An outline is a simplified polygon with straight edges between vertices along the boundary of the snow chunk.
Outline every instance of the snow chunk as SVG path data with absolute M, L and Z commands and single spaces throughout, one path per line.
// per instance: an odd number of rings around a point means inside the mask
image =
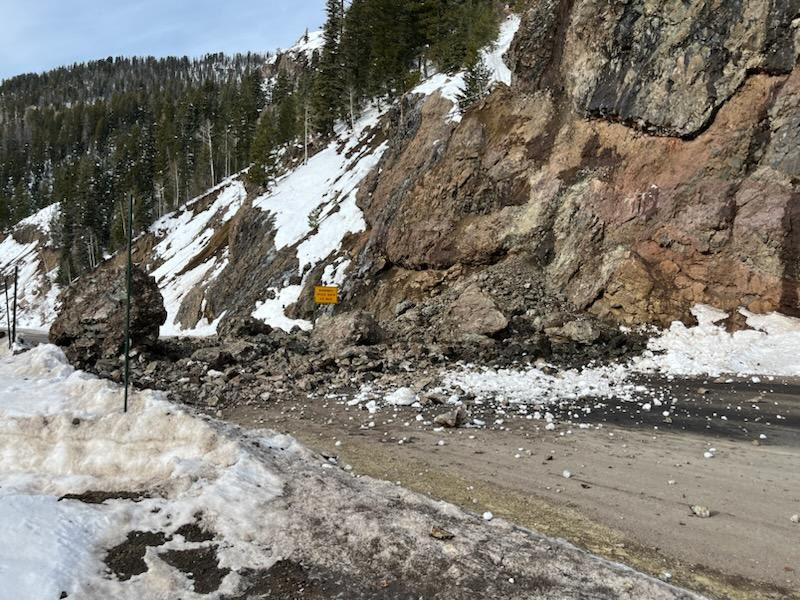
M 403 387 L 398 389 L 386 396 L 385 401 L 389 404 L 400 406 L 412 406 L 417 400 L 416 394 L 409 388 Z

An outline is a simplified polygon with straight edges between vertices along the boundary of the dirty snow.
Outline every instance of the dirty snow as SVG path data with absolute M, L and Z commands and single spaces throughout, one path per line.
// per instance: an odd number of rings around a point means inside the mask
M 184 411 L 153 392 L 134 392 L 129 414 L 121 414 L 121 390 L 113 384 L 71 369 L 60 350 L 47 344 L 12 358 L 0 349 L 0 540 L 0 596 L 21 600 L 66 597 L 90 600 L 158 598 L 209 599 L 240 596 L 243 572 L 263 571 L 283 559 L 321 566 L 335 578 L 351 578 L 355 586 L 363 572 L 379 580 L 400 569 L 405 583 L 411 584 L 416 573 L 434 565 L 418 578 L 428 582 L 438 564 L 452 565 L 443 576 L 458 590 L 468 578 L 465 574 L 486 572 L 487 597 L 502 597 L 488 557 L 505 556 L 514 577 L 535 580 L 547 575 L 565 598 L 583 597 L 586 585 L 609 591 L 601 598 L 690 598 L 695 597 L 561 543 L 512 526 L 488 512 L 482 516 L 465 514 L 454 507 L 412 493 L 390 483 L 354 477 L 315 457 L 288 437 L 265 431 L 248 432 Z M 220 588 L 207 594 L 195 593 L 193 581 L 159 557 L 163 551 L 199 549 L 213 547 L 223 573 Z M 132 531 L 158 532 L 170 537 L 162 546 L 148 547 L 144 556 L 146 571 L 125 581 L 109 574 L 103 559 L 107 550 L 121 544 Z M 111 498 L 97 505 L 62 496 L 92 491 L 144 493 L 138 500 Z M 195 523 L 214 536 L 211 542 L 190 542 L 177 529 Z M 431 526 L 438 523 L 458 532 L 457 541 L 446 546 L 431 538 Z M 363 565 L 364 547 L 376 549 L 368 567 Z
M 502 57 L 509 50 L 521 23 L 520 17 L 516 15 L 510 15 L 501 25 L 498 37 L 494 44 L 481 51 L 481 57 L 490 73 L 490 83 L 511 85 L 512 73 Z M 454 105 L 449 116 L 452 121 L 459 122 L 462 117 L 458 104 L 458 96 L 463 91 L 465 83 L 465 72 L 461 71 L 453 75 L 442 73 L 433 75 L 413 89 L 412 93 L 430 95 L 438 92 L 442 97 L 451 101 Z
M 0 276 L 7 276 L 10 283 L 13 278 L 14 267 L 18 266 L 18 328 L 48 330 L 56 312 L 57 298 L 61 288 L 55 283 L 58 270 L 57 265 L 45 264 L 43 252 L 50 242 L 51 223 L 59 216 L 59 204 L 55 203 L 41 210 L 17 224 L 0 244 Z M 39 231 L 35 239 L 28 243 L 21 243 L 15 239 L 14 234 L 33 227 Z M 6 327 L 6 313 L 5 298 L 0 296 L 0 327 Z M 46 272 L 48 266 L 53 267 Z
M 267 521 L 253 522 L 254 515 L 265 515 L 266 507 L 281 494 L 283 482 L 232 437 L 214 427 L 210 422 L 184 412 L 150 392 L 134 393 L 130 414 L 121 414 L 121 390 L 114 385 L 71 369 L 60 350 L 47 344 L 20 356 L 0 358 L 0 539 L 0 589 L 11 599 L 58 598 L 62 591 L 76 598 L 116 598 L 169 597 L 196 598 L 184 577 L 156 567 L 126 583 L 105 577 L 101 550 L 122 542 L 129 530 L 173 531 L 182 524 L 193 522 L 195 513 L 203 512 L 204 524 L 225 540 L 217 549 L 222 564 L 231 568 L 268 567 L 275 560 L 261 550 L 259 532 Z M 139 502 L 112 500 L 95 506 L 73 500 L 57 501 L 61 495 L 94 490 L 150 492 L 153 497 Z M 293 452 L 294 442 L 281 436 L 261 439 L 261 443 L 275 452 Z M 237 578 L 229 576 L 219 591 L 232 592 Z M 165 548 L 197 547 L 174 538 Z M 152 566 L 159 562 L 155 555 L 147 555 Z

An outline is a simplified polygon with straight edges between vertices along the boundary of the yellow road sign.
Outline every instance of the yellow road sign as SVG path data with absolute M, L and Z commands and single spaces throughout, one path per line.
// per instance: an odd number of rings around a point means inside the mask
M 326 305 L 339 304 L 338 293 L 338 287 L 334 286 L 316 286 L 314 289 L 314 300 L 316 304 Z

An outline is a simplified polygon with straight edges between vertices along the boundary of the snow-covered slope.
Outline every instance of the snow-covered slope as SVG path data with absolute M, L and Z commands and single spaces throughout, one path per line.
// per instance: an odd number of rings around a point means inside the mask
M 150 228 L 158 242 L 153 249 L 152 265 L 157 265 L 151 271 L 161 290 L 168 316 L 166 324 L 162 328 L 161 335 L 214 335 L 221 314 L 213 323 L 203 318 L 192 327 L 184 329 L 177 320 L 181 305 L 188 294 L 207 285 L 228 265 L 228 248 L 223 248 L 222 252 L 212 254 L 202 261 L 198 261 L 198 257 L 207 247 L 217 233 L 230 222 L 244 202 L 246 194 L 244 185 L 237 176 L 224 181 L 203 196 L 188 203 L 179 210 L 163 217 Z M 211 197 L 215 198 L 209 205 L 207 199 Z
M 490 74 L 490 84 L 501 84 L 510 85 L 512 77 L 511 71 L 504 61 L 504 55 L 509 50 L 521 23 L 520 17 L 516 15 L 511 15 L 502 23 L 498 38 L 493 45 L 481 51 L 481 57 Z M 465 72 L 462 71 L 453 75 L 442 73 L 436 74 L 419 84 L 412 92 L 429 95 L 437 92 L 453 103 L 453 108 L 450 114 L 450 118 L 457 122 L 461 121 L 461 113 L 458 106 L 458 96 L 463 91 L 465 84 Z
M 14 268 L 18 266 L 18 328 L 47 329 L 57 309 L 57 298 L 60 290 L 56 283 L 57 265 L 51 254 L 51 225 L 58 218 L 59 204 L 53 204 L 18 223 L 0 244 L 0 295 L 2 292 L 2 277 L 6 277 L 12 286 Z M 0 296 L 0 327 L 6 327 L 6 311 L 5 298 Z
M 285 308 L 298 300 L 305 283 L 305 277 L 321 262 L 338 251 L 346 235 L 362 231 L 367 227 L 362 214 L 355 202 L 360 182 L 378 163 L 387 146 L 384 142 L 374 149 L 366 142 L 382 112 L 374 107 L 363 115 L 352 132 L 345 129 L 340 130 L 339 137 L 311 159 L 279 180 L 270 192 L 254 200 L 254 206 L 269 213 L 274 219 L 276 250 L 294 246 L 299 264 L 298 275 L 304 278 L 301 283 L 271 290 L 276 296 L 258 303 L 252 315 L 273 326 L 288 330 L 295 326 L 310 330 L 312 324 L 308 321 L 288 319 L 285 315 Z M 342 262 L 337 262 L 319 284 L 341 283 Z
M 367 226 L 355 201 L 360 182 L 379 161 L 387 144 L 371 145 L 379 119 L 386 109 L 371 108 L 358 120 L 354 131 L 341 127 L 329 145 L 310 158 L 307 164 L 299 163 L 278 179 L 267 193 L 252 200 L 252 205 L 269 219 L 274 237 L 274 254 L 282 252 L 296 257 L 298 283 L 286 281 L 264 289 L 252 308 L 253 316 L 273 326 L 290 330 L 294 325 L 308 330 L 312 325 L 309 321 L 290 319 L 284 309 L 298 300 L 306 278 L 315 267 L 330 258 L 330 265 L 320 283 L 341 282 L 343 270 L 348 265 L 337 253 L 346 235 L 362 231 Z M 193 200 L 174 213 L 168 214 L 150 228 L 155 243 L 149 265 L 163 294 L 168 317 L 161 335 L 212 335 L 225 311 L 209 315 L 204 294 L 211 284 L 231 265 L 225 231 L 245 203 L 246 191 L 239 175 L 223 182 L 203 196 Z M 180 315 L 185 302 L 197 304 L 198 294 L 203 295 L 199 312 L 204 316 L 195 324 L 182 324 Z M 266 257 L 262 269 L 270 268 Z
M 258 268 L 269 268 L 269 262 L 278 256 L 284 262 L 287 254 L 296 258 L 297 270 L 267 285 L 253 302 L 252 315 L 273 326 L 289 330 L 295 325 L 308 330 L 314 325 L 309 321 L 286 316 L 287 308 L 301 299 L 301 293 L 310 283 L 343 284 L 351 260 L 339 251 L 346 236 L 366 229 L 364 217 L 356 204 L 356 195 L 363 180 L 378 163 L 389 145 L 376 139 L 377 125 L 391 106 L 384 104 L 366 109 L 352 130 L 340 125 L 333 140 L 310 158 L 307 164 L 297 163 L 278 179 L 267 193 L 252 200 L 252 206 L 271 218 L 274 237 L 274 250 Z M 207 292 L 232 265 L 227 234 L 248 198 L 241 174 L 223 181 L 213 189 L 160 219 L 139 242 L 140 249 L 145 252 L 144 263 L 156 279 L 164 297 L 168 318 L 162 330 L 163 335 L 212 335 L 227 311 L 226 307 L 212 306 Z M 41 242 L 21 243 L 9 236 L 0 246 L 0 267 L 5 271 L 16 262 L 20 265 L 23 290 L 20 313 L 20 326 L 48 328 L 55 316 L 58 289 L 54 282 L 56 270 L 44 270 L 40 258 Z M 502 25 L 499 40 L 482 54 L 496 82 L 510 83 L 510 72 L 502 60 L 519 26 L 519 18 L 513 15 Z M 463 74 L 452 76 L 437 74 L 421 84 L 414 92 L 429 94 L 437 91 L 454 102 L 452 117 L 458 119 L 456 97 L 463 84 Z M 310 57 L 322 44 L 322 32 L 311 32 L 294 46 L 276 56 Z M 38 227 L 47 239 L 49 221 L 58 209 L 52 206 L 17 227 Z M 310 282 L 311 273 L 317 273 L 318 281 Z

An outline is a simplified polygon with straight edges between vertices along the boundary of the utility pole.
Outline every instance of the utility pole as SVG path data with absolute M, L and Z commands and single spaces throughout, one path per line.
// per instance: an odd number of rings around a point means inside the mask
M 133 195 L 129 193 L 128 220 L 128 237 L 127 258 L 126 281 L 126 314 L 125 329 L 124 358 L 124 413 L 128 412 L 128 406 L 130 367 L 130 326 L 131 304 L 132 260 L 132 237 L 133 215 Z

